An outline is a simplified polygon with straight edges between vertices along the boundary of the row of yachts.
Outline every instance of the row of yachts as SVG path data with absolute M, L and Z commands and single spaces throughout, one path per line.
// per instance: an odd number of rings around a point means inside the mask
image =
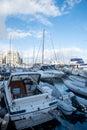
M 86 91 L 87 82 L 86 78 L 80 77 L 82 76 L 70 75 L 66 75 L 65 73 L 61 73 L 60 77 L 59 76 L 59 71 L 55 73 L 57 77 L 49 77 L 52 73 L 54 76 L 54 72 L 49 73 L 49 75 L 46 79 L 45 75 L 48 73 L 46 71 L 43 76 L 40 69 L 39 71 L 15 72 L 10 73 L 9 78 L 2 81 L 1 80 L 0 87 L 0 124 L 1 130 L 6 130 L 8 127 L 9 123 L 12 123 L 17 130 L 21 130 L 26 128 L 30 128 L 46 122 L 51 120 L 56 119 L 62 123 L 63 117 L 69 116 L 72 117 L 76 113 L 79 117 L 78 112 L 78 111 L 82 112 L 85 116 L 86 119 L 87 117 L 87 89 Z M 61 94 L 61 93 L 58 88 L 53 85 L 46 82 L 42 82 L 44 78 L 44 80 L 48 79 L 53 80 L 53 78 L 60 78 L 63 82 L 69 90 L 65 94 Z

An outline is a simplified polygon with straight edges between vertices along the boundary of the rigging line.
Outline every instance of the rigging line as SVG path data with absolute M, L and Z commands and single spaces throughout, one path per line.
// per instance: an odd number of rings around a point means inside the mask
M 45 29 L 43 29 L 43 38 L 42 51 L 42 64 L 44 64 L 44 41 L 45 33 Z
M 42 64 L 44 64 L 44 41 L 45 33 L 45 29 L 43 29 L 43 33 L 42 38 L 43 36 L 43 41 L 40 45 L 38 52 L 36 57 L 35 62 L 36 63 L 38 56 L 38 55 L 40 51 L 39 51 L 41 47 L 42 44 Z
M 35 47 L 34 45 L 33 54 L 33 65 L 35 62 L 34 63 L 35 60 Z
M 54 54 L 56 61 L 58 61 L 57 58 L 57 56 L 54 48 L 53 41 L 50 33 L 50 39 L 53 50 L 54 50 Z
M 37 61 L 40 50 L 41 46 L 41 42 L 38 50 L 37 53 L 37 55 L 34 61 L 36 61 L 34 63 L 38 62 Z

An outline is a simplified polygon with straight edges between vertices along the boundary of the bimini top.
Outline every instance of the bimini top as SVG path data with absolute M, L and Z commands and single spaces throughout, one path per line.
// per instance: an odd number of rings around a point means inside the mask
M 15 73 L 11 73 L 11 74 L 8 81 L 8 85 L 9 85 L 11 81 L 18 81 L 16 80 L 20 81 L 18 80 L 30 79 L 37 84 L 39 84 L 41 75 L 39 73 L 35 72 L 13 72 Z

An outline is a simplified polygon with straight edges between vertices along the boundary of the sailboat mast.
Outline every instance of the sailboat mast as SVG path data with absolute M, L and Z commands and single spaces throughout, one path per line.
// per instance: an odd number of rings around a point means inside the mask
M 44 64 L 44 42 L 45 32 L 45 28 L 43 31 L 43 38 L 42 51 L 42 64 Z
M 10 38 L 10 43 L 9 50 L 10 58 L 9 56 L 10 60 L 9 58 L 10 62 L 9 60 L 10 68 L 10 73 L 11 71 L 11 35 Z
M 33 64 L 34 66 L 35 58 L 35 47 L 34 45 L 33 54 Z

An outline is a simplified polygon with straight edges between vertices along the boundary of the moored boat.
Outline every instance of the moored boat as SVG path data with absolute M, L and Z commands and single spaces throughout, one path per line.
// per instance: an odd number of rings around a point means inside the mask
M 17 130 L 22 129 L 23 129 L 38 125 L 40 124 L 54 119 L 55 118 L 48 113 L 50 112 L 48 111 L 57 109 L 57 99 L 54 97 L 45 92 L 43 93 L 40 88 L 39 86 L 40 78 L 41 75 L 36 72 L 22 72 L 18 73 L 11 73 L 10 77 L 9 78 L 8 82 L 5 82 L 4 85 L 5 99 L 5 101 L 10 118 L 10 121 L 14 123 Z
M 62 78 L 64 83 L 66 86 L 67 87 L 69 87 L 67 88 L 76 94 L 81 96 L 87 99 L 87 87 L 81 87 L 77 84 L 74 83 L 74 81 L 67 79 Z
M 74 112 L 75 114 L 76 108 L 72 106 L 72 103 L 70 99 L 69 98 L 68 94 L 60 94 L 62 93 L 58 90 L 60 89 L 58 89 L 54 86 L 50 85 L 46 83 L 43 83 L 41 88 L 43 92 L 46 92 L 50 94 L 51 95 L 55 96 L 57 98 L 58 108 L 62 113 L 63 114 L 68 116 L 73 114 Z

